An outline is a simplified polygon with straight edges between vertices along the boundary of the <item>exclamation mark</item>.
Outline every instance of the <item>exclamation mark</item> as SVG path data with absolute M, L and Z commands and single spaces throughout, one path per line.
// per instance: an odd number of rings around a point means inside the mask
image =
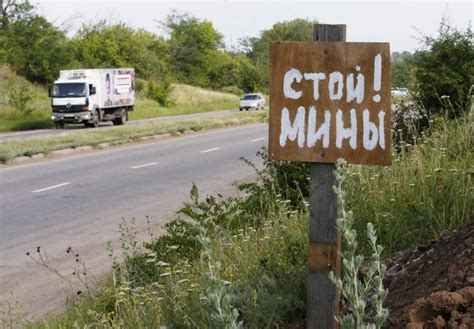
M 379 92 L 381 87 L 381 78 L 382 68 L 381 63 L 382 65 L 382 59 L 381 54 L 377 54 L 375 57 L 374 62 L 374 80 L 373 85 L 374 91 L 377 93 L 373 96 L 373 100 L 378 103 L 379 101 L 380 103 L 380 95 L 376 92 Z

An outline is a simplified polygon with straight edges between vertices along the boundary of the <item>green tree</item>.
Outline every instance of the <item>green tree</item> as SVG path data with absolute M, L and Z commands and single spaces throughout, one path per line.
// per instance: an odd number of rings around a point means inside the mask
M 209 74 L 212 69 L 213 63 L 219 56 L 219 52 L 223 47 L 223 37 L 213 26 L 211 22 L 207 21 L 202 21 L 187 14 L 181 14 L 176 12 L 172 12 L 161 25 L 169 35 L 169 51 L 170 55 L 169 60 L 170 67 L 175 77 L 180 81 L 188 84 L 206 87 L 210 85 L 210 79 Z
M 398 52 L 393 52 L 391 60 L 392 60 L 391 66 L 392 72 L 392 87 L 406 87 L 410 89 L 414 87 L 414 75 L 412 61 L 414 55 L 407 51 L 403 51 L 402 53 Z
M 158 37 L 154 34 L 141 29 L 136 30 L 121 23 L 113 25 L 107 25 L 106 21 L 102 20 L 95 24 L 83 25 L 73 39 L 75 51 L 75 62 L 72 66 L 81 67 L 101 68 L 110 67 L 135 67 L 138 76 L 145 79 L 154 78 L 160 78 L 167 74 L 167 49 L 165 40 Z
M 242 39 L 240 45 L 243 50 L 255 65 L 259 76 L 257 80 L 261 81 L 263 87 L 268 88 L 268 76 L 269 54 L 269 43 L 273 41 L 312 41 L 313 37 L 313 27 L 316 22 L 304 19 L 296 19 L 289 21 L 276 23 L 270 29 L 262 31 L 261 32 L 259 37 Z
M 446 18 L 443 18 L 440 25 L 438 37 L 427 36 L 423 36 L 422 42 L 423 46 L 422 50 L 415 53 L 413 62 L 417 84 L 416 89 L 422 102 L 429 113 L 438 113 L 444 109 L 447 101 L 451 117 L 456 117 L 469 110 L 471 102 L 472 85 L 474 84 L 474 58 L 473 33 L 470 27 L 465 30 L 460 30 L 450 25 Z
M 9 0 L 0 0 L 0 30 L 6 30 L 10 23 L 13 23 L 26 20 L 30 18 L 34 15 L 34 6 L 27 0 L 23 1 Z
M 10 21 L 8 25 L 2 32 L 0 40 L 0 44 L 4 51 L 2 56 L 4 61 L 10 64 L 18 73 L 23 75 L 30 80 L 36 82 L 47 83 L 52 81 L 57 77 L 59 70 L 69 63 L 71 58 L 68 50 L 69 44 L 64 32 L 47 21 L 44 17 L 37 15 L 29 15 L 24 19 L 19 19 L 14 21 Z

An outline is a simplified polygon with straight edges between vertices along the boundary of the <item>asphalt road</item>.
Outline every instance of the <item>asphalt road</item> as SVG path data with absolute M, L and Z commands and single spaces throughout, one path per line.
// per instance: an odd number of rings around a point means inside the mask
M 118 228 L 123 216 L 129 222 L 133 217 L 137 219 L 141 236 L 147 237 L 145 216 L 149 216 L 154 228 L 158 228 L 174 216 L 174 212 L 188 196 L 192 183 L 196 183 L 202 195 L 214 193 L 230 193 L 232 181 L 252 178 L 255 172 L 238 159 L 243 156 L 258 164 L 260 160 L 256 156 L 256 151 L 267 143 L 268 126 L 264 124 L 224 129 L 100 151 L 53 160 L 46 160 L 36 163 L 0 168 L 0 304 L 17 300 L 23 304 L 26 310 L 38 315 L 56 310 L 64 304 L 65 295 L 54 289 L 65 292 L 70 284 L 66 284 L 25 256 L 26 250 L 35 255 L 36 247 L 40 246 L 48 255 L 48 262 L 60 270 L 69 271 L 66 263 L 71 261 L 65 251 L 68 246 L 72 246 L 98 275 L 108 271 L 110 260 L 107 256 L 106 241 L 119 239 Z
M 72 133 L 81 131 L 89 128 L 85 128 L 83 124 L 68 124 L 65 128 L 60 130 L 56 129 L 43 129 L 23 131 L 18 132 L 0 133 L 0 142 L 14 140 L 19 140 L 31 138 L 43 138 L 62 133 Z M 205 117 L 226 115 L 240 112 L 237 110 L 222 110 L 220 111 L 215 111 L 173 116 L 169 116 L 154 118 L 129 121 L 125 124 L 130 125 L 139 125 L 156 122 L 166 122 L 184 120 L 192 120 Z M 100 129 L 113 127 L 112 121 L 100 123 Z

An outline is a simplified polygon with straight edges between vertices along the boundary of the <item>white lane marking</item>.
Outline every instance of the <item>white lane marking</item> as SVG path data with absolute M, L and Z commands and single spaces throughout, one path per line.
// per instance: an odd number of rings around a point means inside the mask
M 261 137 L 263 138 L 259 138 L 251 140 L 251 142 L 256 142 L 264 140 L 266 138 Z
M 206 150 L 201 151 L 200 153 L 206 153 L 218 150 L 220 150 L 220 147 L 215 147 L 217 148 L 214 148 Z
M 156 162 L 151 162 L 153 163 L 149 163 L 145 164 L 132 167 L 131 168 L 131 169 L 135 169 L 151 166 L 159 164 Z
M 71 184 L 70 182 L 66 182 L 64 183 L 63 183 L 52 186 L 40 189 L 33 191 L 32 192 L 32 193 L 36 193 L 45 191 L 53 189 L 64 186 Z

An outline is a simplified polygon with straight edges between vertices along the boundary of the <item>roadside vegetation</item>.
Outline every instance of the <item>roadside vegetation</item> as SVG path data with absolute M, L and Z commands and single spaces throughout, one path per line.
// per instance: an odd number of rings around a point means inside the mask
M 0 143 L 0 163 L 6 163 L 17 157 L 23 156 L 30 157 L 36 154 L 43 154 L 48 155 L 54 151 L 85 146 L 91 146 L 95 148 L 100 148 L 111 145 L 117 145 L 140 141 L 162 135 L 167 134 L 175 136 L 185 133 L 248 124 L 267 122 L 268 118 L 268 111 L 261 111 L 238 114 L 234 114 L 223 116 L 214 116 L 193 120 L 185 119 L 178 121 L 159 123 L 152 123 L 135 126 L 131 125 L 127 126 L 98 129 L 90 129 L 74 131 L 67 134 L 61 134 L 43 138 L 33 138 L 15 141 L 7 141 Z

